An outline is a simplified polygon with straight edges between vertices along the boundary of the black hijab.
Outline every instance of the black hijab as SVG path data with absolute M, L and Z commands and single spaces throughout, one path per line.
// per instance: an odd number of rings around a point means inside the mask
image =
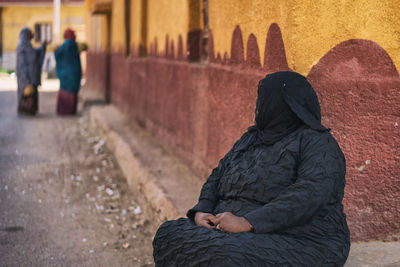
M 244 146 L 240 146 L 239 150 L 262 143 L 268 145 L 275 143 L 297 129 L 301 126 L 305 126 L 320 132 L 329 131 L 321 123 L 320 107 L 316 93 L 305 77 L 295 72 L 285 71 L 270 74 L 260 81 L 258 87 L 258 95 L 256 104 L 255 119 L 256 124 L 248 129 L 248 133 L 253 133 Z

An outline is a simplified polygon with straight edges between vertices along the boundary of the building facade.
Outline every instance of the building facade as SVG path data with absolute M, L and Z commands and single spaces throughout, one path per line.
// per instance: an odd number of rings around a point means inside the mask
M 60 7 L 58 15 L 55 14 L 53 0 L 32 0 L 28 1 L 18 0 L 0 0 L 0 48 L 1 68 L 9 70 L 15 70 L 16 60 L 16 48 L 18 43 L 19 33 L 22 28 L 27 27 L 31 28 L 35 36 L 33 40 L 33 45 L 39 45 L 44 41 L 48 41 L 49 45 L 43 68 L 44 71 L 49 71 L 54 68 L 55 64 L 52 47 L 59 44 L 63 41 L 62 34 L 66 28 L 70 27 L 76 31 L 78 41 L 85 42 L 86 38 L 85 25 L 84 0 L 76 0 L 60 1 Z M 56 25 L 55 20 L 56 15 L 59 17 L 59 29 L 55 29 Z
M 258 81 L 268 73 L 281 70 L 293 70 L 307 77 L 315 89 L 320 99 L 324 126 L 329 127 L 342 148 L 347 160 L 347 184 L 344 203 L 353 240 L 369 240 L 377 238 L 389 238 L 400 231 L 400 168 L 400 79 L 397 69 L 400 65 L 400 21 L 396 18 L 400 8 L 398 1 L 383 0 L 377 1 L 347 0 L 337 1 L 287 0 L 113 0 L 87 0 L 85 4 L 89 45 L 87 79 L 88 86 L 104 93 L 109 101 L 117 105 L 134 121 L 158 137 L 195 171 L 204 178 L 252 122 Z

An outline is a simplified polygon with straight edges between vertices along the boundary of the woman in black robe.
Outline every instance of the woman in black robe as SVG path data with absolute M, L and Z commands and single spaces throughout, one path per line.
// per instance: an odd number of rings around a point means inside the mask
M 254 125 L 238 140 L 213 171 L 202 188 L 198 203 L 187 213 L 188 219 L 183 218 L 166 222 L 160 226 L 153 241 L 155 266 L 343 266 L 348 256 L 350 245 L 349 233 L 342 204 L 345 184 L 345 158 L 336 141 L 325 127 L 321 125 L 320 107 L 316 94 L 306 78 L 295 72 L 278 72 L 268 75 L 259 82 Z

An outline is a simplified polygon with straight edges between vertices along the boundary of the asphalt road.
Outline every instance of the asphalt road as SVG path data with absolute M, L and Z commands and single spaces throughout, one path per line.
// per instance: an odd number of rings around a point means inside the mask
M 108 151 L 104 142 L 89 125 L 87 114 L 83 113 L 77 116 L 60 117 L 55 114 L 56 88 L 57 83 L 53 81 L 44 86 L 45 90 L 40 92 L 40 106 L 38 115 L 34 117 L 17 116 L 16 103 L 15 79 L 0 78 L 0 266 L 153 266 L 151 243 L 152 239 L 151 224 L 131 193 L 112 154 Z

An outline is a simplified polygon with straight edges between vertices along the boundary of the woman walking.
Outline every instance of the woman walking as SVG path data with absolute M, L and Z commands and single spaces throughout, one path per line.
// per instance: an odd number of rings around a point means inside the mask
M 17 64 L 16 68 L 18 88 L 18 114 L 24 114 L 35 115 L 38 110 L 38 87 L 41 83 L 41 72 L 46 50 L 46 42 L 44 42 L 40 48 L 36 49 L 32 47 L 31 42 L 33 35 L 32 31 L 28 28 L 23 28 L 20 33 L 17 49 Z
M 57 101 L 57 113 L 61 115 L 71 115 L 76 113 L 77 103 L 77 96 L 79 91 L 82 74 L 81 65 L 77 43 L 75 41 L 76 37 L 74 31 L 68 28 L 64 33 L 65 42 L 55 51 L 56 65 L 57 75 L 60 80 L 60 88 Z

